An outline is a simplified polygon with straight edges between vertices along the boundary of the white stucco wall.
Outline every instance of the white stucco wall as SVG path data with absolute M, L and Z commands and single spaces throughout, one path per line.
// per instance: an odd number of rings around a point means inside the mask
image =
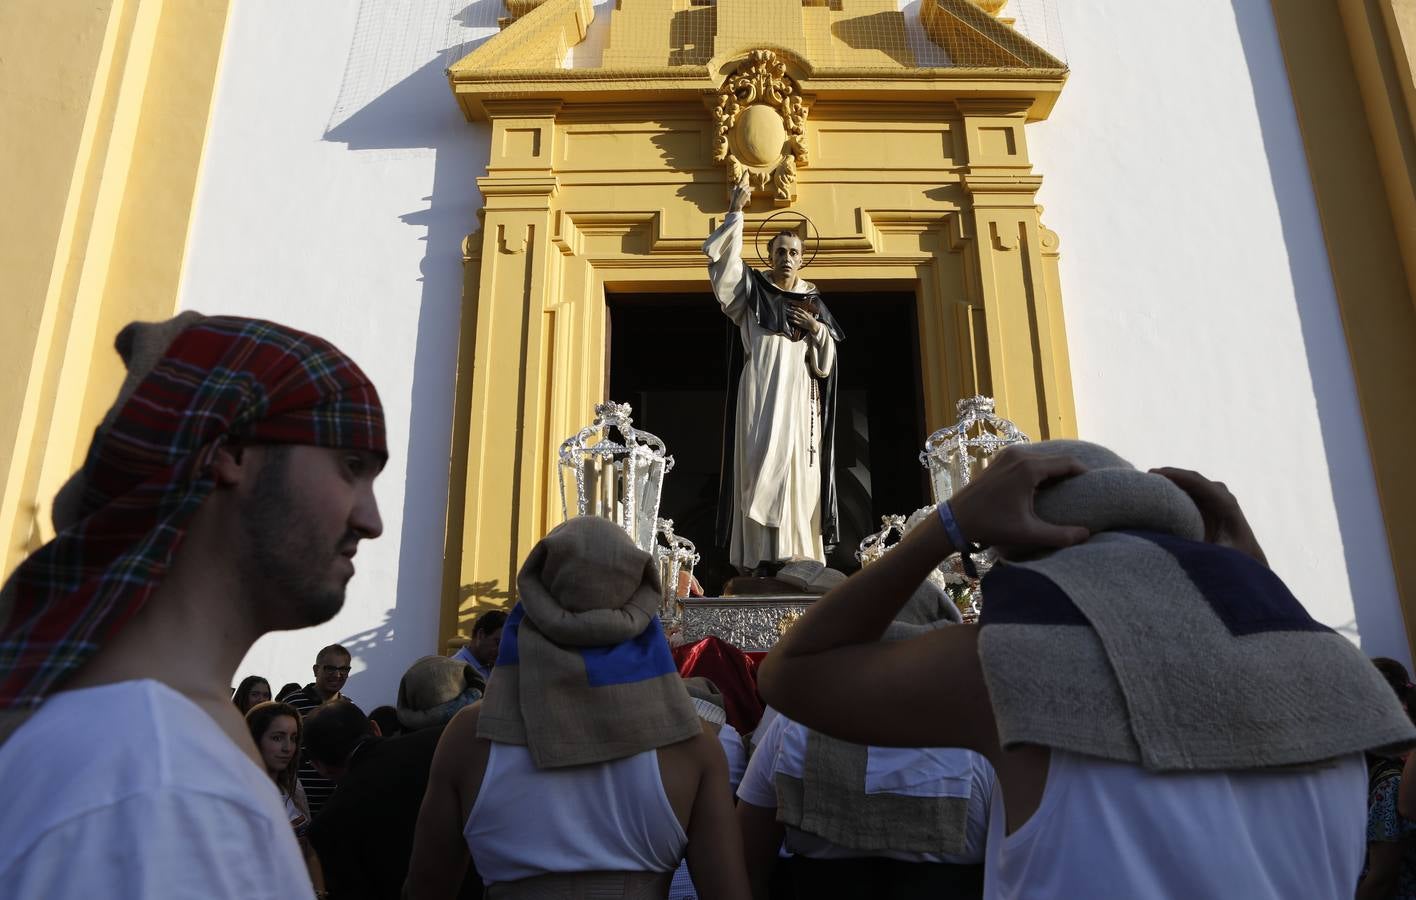
M 1243 504 L 1273 566 L 1317 619 L 1360 637 L 1364 651 L 1407 659 L 1405 637 L 1349 360 L 1292 99 L 1269 3 L 1253 0 L 1097 0 L 1067 4 L 1061 13 L 1072 75 L 1050 120 L 1028 129 L 1035 170 L 1044 175 L 1044 221 L 1061 236 L 1063 296 L 1080 435 L 1110 445 L 1140 466 L 1182 465 L 1226 482 Z
M 1245 504 L 1274 564 L 1319 619 L 1352 632 L 1359 624 L 1367 651 L 1407 657 L 1391 571 L 1320 231 L 1268 5 L 1247 0 L 1097 0 L 1060 9 L 1072 77 L 1050 122 L 1030 128 L 1031 153 L 1044 180 L 1045 222 L 1062 236 L 1064 304 L 1082 435 L 1112 446 L 1140 465 L 1183 464 L 1226 480 Z M 435 650 L 460 286 L 460 241 L 475 225 L 487 132 L 462 120 L 441 72 L 447 63 L 493 32 L 502 0 L 304 0 L 244 0 L 233 8 L 184 276 L 182 307 L 269 317 L 320 333 L 348 351 L 377 382 L 387 409 L 392 458 L 377 487 L 386 534 L 361 548 L 345 610 L 323 627 L 265 637 L 236 673 L 304 683 L 316 648 L 340 640 L 356 652 L 349 694 L 366 708 L 393 701 L 399 675 L 414 658 Z M 1061 38 L 1039 0 L 1026 0 L 1032 30 L 1058 52 Z
M 183 308 L 270 318 L 318 333 L 347 351 L 375 381 L 386 407 L 391 457 L 375 488 L 386 528 L 382 538 L 362 544 L 344 610 L 323 627 L 266 636 L 255 645 L 236 675 L 263 674 L 274 684 L 309 681 L 315 650 L 337 640 L 355 651 L 354 672 L 346 692 L 366 708 L 394 701 L 399 676 L 415 658 L 438 650 L 437 627 L 461 281 L 461 238 L 474 229 L 481 198 L 475 184 L 487 157 L 486 133 L 464 121 L 443 75 L 449 46 L 493 33 L 502 0 L 365 0 L 359 4 L 339 0 L 243 0 L 232 8 L 180 298 Z

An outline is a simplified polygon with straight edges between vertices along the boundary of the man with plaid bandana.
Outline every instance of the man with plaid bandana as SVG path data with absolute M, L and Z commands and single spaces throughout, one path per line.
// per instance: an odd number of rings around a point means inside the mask
M 240 659 L 262 633 L 324 623 L 341 609 L 358 542 L 383 530 L 371 485 L 387 458 L 382 410 L 374 386 L 349 358 L 320 338 L 264 321 L 187 313 L 165 323 L 129 325 L 116 342 L 129 371 L 116 402 L 98 429 L 83 468 L 55 499 L 56 538 L 24 561 L 0 592 L 0 768 L 8 802 L 0 812 L 0 881 L 18 897 L 310 897 L 312 886 L 278 796 L 226 687 Z

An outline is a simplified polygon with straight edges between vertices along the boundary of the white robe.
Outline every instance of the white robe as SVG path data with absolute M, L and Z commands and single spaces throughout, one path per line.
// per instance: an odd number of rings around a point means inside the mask
M 701 247 L 710 260 L 709 274 L 715 296 L 726 316 L 738 326 L 745 356 L 737 397 L 733 468 L 735 490 L 729 561 L 741 570 L 751 569 L 761 562 L 805 558 L 825 563 L 821 531 L 822 412 L 812 404 L 813 375 L 825 379 L 835 365 L 835 343 L 824 326 L 800 342 L 760 328 L 746 302 L 747 271 L 742 261 L 743 217 L 731 211 Z M 797 293 L 814 290 L 809 283 L 799 281 Z

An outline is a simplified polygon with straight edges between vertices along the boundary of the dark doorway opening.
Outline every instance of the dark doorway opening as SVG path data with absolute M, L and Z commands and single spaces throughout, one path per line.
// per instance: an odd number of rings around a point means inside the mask
M 694 541 L 703 559 L 696 572 L 706 592 L 714 596 L 735 573 L 715 538 L 726 379 L 726 342 L 731 327 L 709 294 L 608 294 L 610 337 L 608 398 L 633 405 L 634 424 L 662 438 L 676 463 L 665 481 L 660 516 L 674 520 L 676 532 Z M 826 300 L 847 338 L 839 349 L 836 466 L 841 536 L 827 563 L 847 573 L 859 567 L 854 557 L 861 539 L 878 530 L 882 514 L 908 514 L 928 502 L 928 487 L 917 457 L 925 438 L 914 295 L 908 292 L 849 293 L 822 288 Z

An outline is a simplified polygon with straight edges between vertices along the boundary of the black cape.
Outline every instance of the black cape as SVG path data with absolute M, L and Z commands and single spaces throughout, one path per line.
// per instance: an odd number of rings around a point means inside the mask
M 730 321 L 726 325 L 727 385 L 724 415 L 716 536 L 719 547 L 728 547 L 731 539 L 733 512 L 736 502 L 734 476 L 734 462 L 737 404 L 741 374 L 746 360 L 739 327 Z M 846 337 L 815 288 L 809 294 L 779 290 L 763 273 L 744 265 L 746 272 L 746 303 L 758 325 L 767 331 L 791 337 L 791 326 L 786 311 L 786 299 L 812 298 L 816 302 L 820 319 L 838 345 Z M 839 365 L 833 365 L 830 374 L 824 379 L 809 373 L 818 383 L 822 409 L 821 467 L 821 531 L 824 543 L 828 548 L 838 542 L 839 536 L 834 458 L 834 437 L 836 418 L 836 400 Z

